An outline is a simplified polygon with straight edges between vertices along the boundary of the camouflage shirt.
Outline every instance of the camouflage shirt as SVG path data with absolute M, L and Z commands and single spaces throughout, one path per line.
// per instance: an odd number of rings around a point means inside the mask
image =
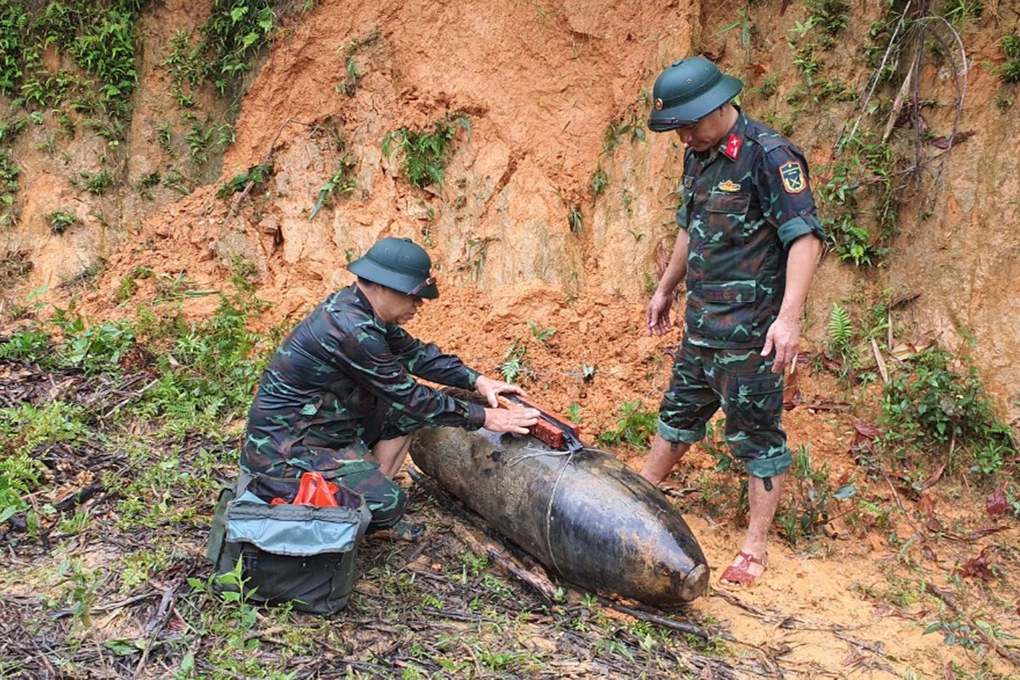
M 459 426 L 475 429 L 484 425 L 485 408 L 453 398 L 416 381 L 412 375 L 445 385 L 472 390 L 479 374 L 465 366 L 458 357 L 443 353 L 436 345 L 421 343 L 395 324 L 386 324 L 377 318 L 366 296 L 354 284 L 329 296 L 291 331 L 265 370 L 249 414 L 240 466 L 249 471 L 289 476 L 297 470 L 338 470 L 353 457 L 343 449 L 352 447 L 367 453 L 362 437 L 366 423 L 382 407 L 393 408 L 401 417 L 436 425 Z
M 774 130 L 747 118 L 738 108 L 738 120 L 718 148 L 699 154 L 688 148 L 684 158 L 683 202 L 677 213 L 677 224 L 689 234 L 684 338 L 694 345 L 719 348 L 762 347 L 768 327 L 777 318 L 785 290 L 787 250 L 797 238 L 812 233 L 824 238 L 809 183 L 807 163 L 800 150 Z

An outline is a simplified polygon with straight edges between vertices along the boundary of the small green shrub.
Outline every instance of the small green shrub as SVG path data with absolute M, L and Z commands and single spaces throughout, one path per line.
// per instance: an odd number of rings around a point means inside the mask
M 15 163 L 9 151 L 0 148 L 0 204 L 9 205 L 13 204 L 15 196 L 19 189 L 19 183 L 20 169 Z
M 840 148 L 841 157 L 825 174 L 827 179 L 817 185 L 820 216 L 834 250 L 840 260 L 852 262 L 855 266 L 873 266 L 878 264 L 887 249 L 886 244 L 896 233 L 901 195 L 905 185 L 895 172 L 895 158 L 888 144 L 867 142 L 859 137 L 844 142 Z
M 40 407 L 24 404 L 0 410 L 0 523 L 14 514 L 29 509 L 24 497 L 35 490 L 46 470 L 39 449 L 47 449 L 58 443 L 79 441 L 87 435 L 88 430 L 83 421 L 83 412 L 78 408 L 59 401 L 54 401 Z
M 190 158 L 193 164 L 200 166 L 206 163 L 209 159 L 208 149 L 212 143 L 215 130 L 211 127 L 202 126 L 193 122 L 185 137 L 189 150 Z
M 183 108 L 193 108 L 195 104 L 195 91 L 206 75 L 208 64 L 202 61 L 201 55 L 204 45 L 193 46 L 189 34 L 184 31 L 178 31 L 171 37 L 169 54 L 162 64 L 167 68 L 170 78 L 171 92 L 179 106 Z
M 113 185 L 113 177 L 106 169 L 93 173 L 89 173 L 84 171 L 80 172 L 80 176 L 84 190 L 91 194 L 98 195 L 102 195 L 106 193 L 107 189 Z
M 1001 48 L 1003 53 L 1006 58 L 1006 62 L 996 67 L 995 72 L 1002 81 L 1009 83 L 1015 83 L 1020 82 L 1020 34 L 1013 33 L 1003 37 L 1001 43 Z
M 809 539 L 820 535 L 824 527 L 831 520 L 833 501 L 845 501 L 856 495 L 857 488 L 848 483 L 835 490 L 829 482 L 830 470 L 828 463 L 824 463 L 819 467 L 813 466 L 810 453 L 810 446 L 800 446 L 794 453 L 789 476 L 792 493 L 787 494 L 788 499 L 783 508 L 776 514 L 776 522 L 784 539 L 793 544 L 803 539 Z
M 961 27 L 969 21 L 982 16 L 984 8 L 982 0 L 944 0 L 941 8 L 940 15 L 957 27 Z
M 261 164 L 249 167 L 248 170 L 237 175 L 227 182 L 221 185 L 217 193 L 217 197 L 221 199 L 225 199 L 232 195 L 243 191 L 246 185 L 250 182 L 254 183 L 254 187 L 262 187 L 267 179 L 272 176 L 274 168 L 272 163 Z
M 953 356 L 941 348 L 929 347 L 911 358 L 911 370 L 897 372 L 884 387 L 881 423 L 884 429 L 880 442 L 884 449 L 901 461 L 919 462 L 922 469 L 925 461 L 947 454 L 951 448 L 959 455 L 964 451 L 969 457 L 960 459 L 973 473 L 994 474 L 1000 471 L 1006 458 L 1017 450 L 1011 429 L 997 419 L 974 367 L 968 364 L 962 374 L 952 368 Z M 946 460 L 951 469 L 958 467 L 957 459 Z
M 33 49 L 26 41 L 28 37 L 29 17 L 21 5 L 14 2 L 3 2 L 0 6 L 0 93 L 12 98 L 19 90 L 26 67 L 26 63 L 36 58 Z
M 624 443 L 642 450 L 648 450 L 651 438 L 657 433 L 658 421 L 658 411 L 642 409 L 640 400 L 622 403 L 618 409 L 620 416 L 615 430 L 598 435 L 598 440 L 601 445 L 612 446 Z
M 114 295 L 114 300 L 119 303 L 127 300 L 134 296 L 138 289 L 138 285 L 135 279 L 129 276 L 122 279 Z
M 381 35 L 377 27 L 364 35 L 352 39 L 345 44 L 341 51 L 345 63 L 343 80 L 334 88 L 339 92 L 347 96 L 354 96 L 363 75 L 357 63 L 356 56 L 362 49 L 377 43 Z
M 813 23 L 830 42 L 823 42 L 824 46 L 829 47 L 833 45 L 832 39 L 841 34 L 846 27 L 849 19 L 850 4 L 842 0 L 806 0 L 805 4 Z
M 99 88 L 101 102 L 108 107 L 111 116 L 115 118 L 126 118 L 128 114 L 128 103 L 137 81 L 135 62 L 136 33 L 134 15 L 128 11 L 111 9 L 103 11 L 91 10 L 84 18 L 82 32 L 67 49 L 80 67 L 100 78 L 102 82 Z
M 76 215 L 66 212 L 57 210 L 45 216 L 50 221 L 52 233 L 62 234 L 79 221 Z
M 461 112 L 447 115 L 434 123 L 431 131 L 422 132 L 409 130 L 405 127 L 388 133 L 383 140 L 383 153 L 390 157 L 395 142 L 403 158 L 403 167 L 405 175 L 411 183 L 421 189 L 430 184 L 442 185 L 445 169 L 458 127 L 470 133 L 471 126 L 469 117 Z
M 608 175 L 603 168 L 600 161 L 594 174 L 593 174 L 591 182 L 591 189 L 593 204 L 596 199 L 604 193 L 609 181 Z
M 498 370 L 503 379 L 509 383 L 515 383 L 519 381 L 523 378 L 528 378 L 533 376 L 534 372 L 529 361 L 526 357 L 527 345 L 520 340 L 515 340 L 506 353 L 504 360 L 499 366 Z
M 215 0 L 212 11 L 207 22 L 200 30 L 204 37 L 204 48 L 210 63 L 209 72 L 214 84 L 221 94 L 225 93 L 231 83 L 236 81 L 250 69 L 256 52 L 269 42 L 276 20 L 270 0 Z
M 83 318 L 76 315 L 72 316 L 70 310 L 59 310 L 54 319 L 57 326 L 64 332 L 64 340 L 60 348 L 61 364 L 78 368 L 90 373 L 115 372 L 119 370 L 118 362 L 135 343 L 134 332 L 127 321 L 106 322 L 96 326 L 88 326 Z
M 342 155 L 337 169 L 323 185 L 320 189 L 315 203 L 308 219 L 313 219 L 322 207 L 332 204 L 336 197 L 343 197 L 353 193 L 357 186 L 356 181 L 352 175 L 357 163 L 353 155 L 344 151 Z
M 51 337 L 49 333 L 34 327 L 20 329 L 15 332 L 6 340 L 0 344 L 0 357 L 11 359 L 38 361 L 47 353 L 51 343 Z

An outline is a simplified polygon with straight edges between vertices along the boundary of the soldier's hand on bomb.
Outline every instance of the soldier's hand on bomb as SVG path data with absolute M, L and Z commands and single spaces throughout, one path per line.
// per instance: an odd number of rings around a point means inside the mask
M 519 434 L 528 434 L 529 428 L 537 423 L 540 415 L 539 411 L 533 408 L 522 407 L 518 408 L 485 408 L 486 417 L 483 427 L 488 430 L 495 432 L 509 432 Z
M 504 381 L 494 380 L 481 375 L 476 379 L 475 386 L 476 391 L 484 397 L 491 407 L 496 408 L 500 405 L 497 399 L 498 395 L 508 393 L 518 394 L 523 396 L 527 393 L 519 386 Z

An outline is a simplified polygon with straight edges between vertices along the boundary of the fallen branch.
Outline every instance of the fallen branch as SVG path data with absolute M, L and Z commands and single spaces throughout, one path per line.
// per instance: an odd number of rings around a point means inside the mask
M 626 606 L 600 596 L 596 596 L 599 602 L 605 606 L 640 620 L 662 627 L 671 629 L 682 633 L 694 635 L 705 640 L 710 639 L 711 635 L 707 630 L 697 625 L 661 616 L 645 611 Z
M 871 338 L 871 344 L 876 363 L 884 383 L 889 383 L 889 378 L 888 371 L 879 349 L 878 344 L 875 338 Z
M 147 630 L 145 647 L 134 673 L 134 678 L 139 678 L 146 663 L 154 641 L 165 625 L 170 613 L 174 597 L 181 582 L 180 581 L 165 589 L 162 599 L 156 613 L 146 626 Z

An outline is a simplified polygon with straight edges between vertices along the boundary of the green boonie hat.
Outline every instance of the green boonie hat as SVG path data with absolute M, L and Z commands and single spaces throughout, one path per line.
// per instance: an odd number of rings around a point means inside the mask
M 663 132 L 692 125 L 733 98 L 742 90 L 743 84 L 739 79 L 721 73 L 714 63 L 704 58 L 696 56 L 676 61 L 658 76 L 653 89 L 653 108 L 648 121 L 648 128 L 656 132 Z
M 351 262 L 347 268 L 356 275 L 371 282 L 388 287 L 406 294 L 431 299 L 438 298 L 439 293 L 431 273 L 431 260 L 425 250 L 407 238 L 387 237 L 374 244 L 364 256 Z

